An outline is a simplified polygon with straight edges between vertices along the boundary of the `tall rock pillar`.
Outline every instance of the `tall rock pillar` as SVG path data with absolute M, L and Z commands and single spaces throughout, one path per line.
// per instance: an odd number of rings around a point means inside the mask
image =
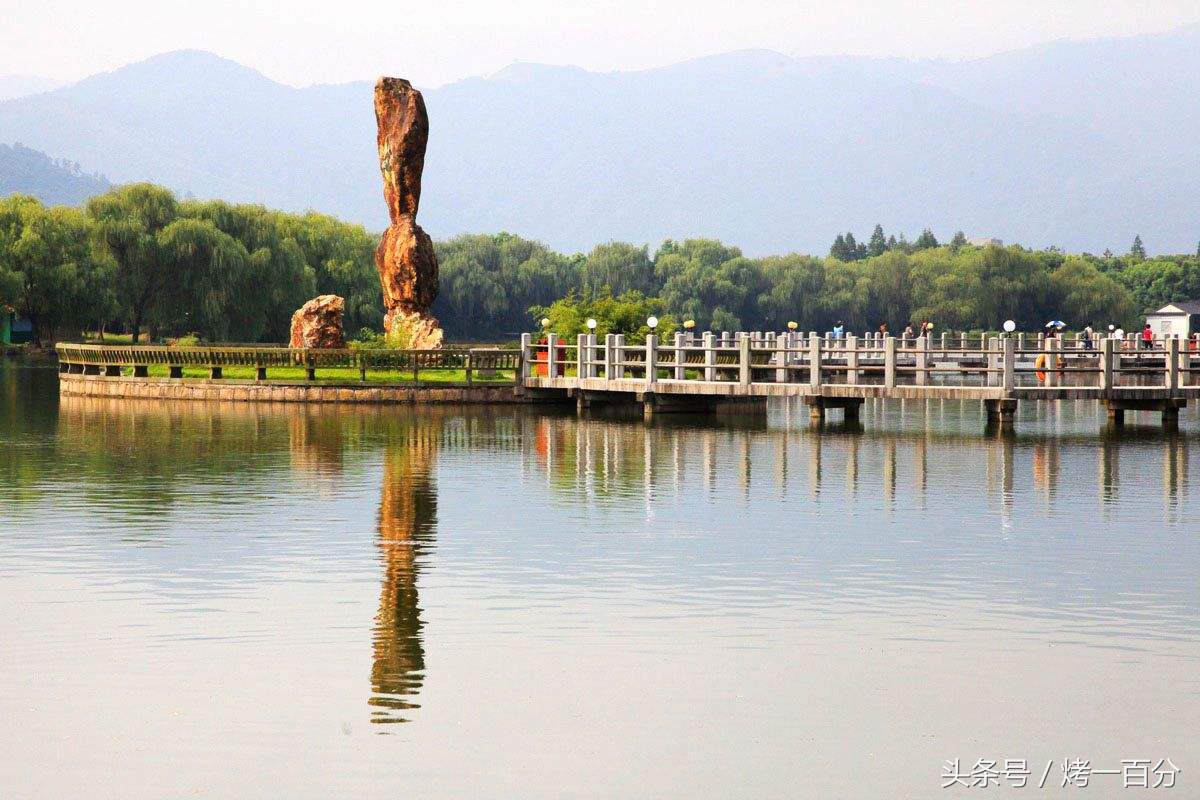
M 385 197 L 391 222 L 378 245 L 375 258 L 381 282 L 386 312 L 384 330 L 408 338 L 408 347 L 420 349 L 441 347 L 442 331 L 429 312 L 438 292 L 438 264 L 432 241 L 415 221 L 419 205 L 422 173 L 428 138 L 428 117 L 422 95 L 405 79 L 382 77 L 375 83 L 374 102 L 378 128 L 377 141 Z

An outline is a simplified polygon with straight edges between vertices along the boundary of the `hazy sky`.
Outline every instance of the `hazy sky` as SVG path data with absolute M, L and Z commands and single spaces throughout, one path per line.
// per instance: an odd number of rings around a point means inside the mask
M 209 50 L 258 69 L 277 80 L 296 85 L 374 78 L 383 73 L 404 75 L 427 87 L 494 71 L 515 60 L 578 65 L 600 71 L 654 67 L 696 56 L 744 48 L 769 48 L 793 55 L 841 53 L 887 56 L 967 58 L 1050 40 L 1153 33 L 1200 21 L 1200 0 L 954 0 L 838 2 L 834 0 L 593 0 L 427 0 L 423 2 L 352 0 L 331 3 L 146 0 L 41 0 L 34 2 L 0 1 L 0 74 L 29 74 L 72 80 L 169 50 L 192 48 Z

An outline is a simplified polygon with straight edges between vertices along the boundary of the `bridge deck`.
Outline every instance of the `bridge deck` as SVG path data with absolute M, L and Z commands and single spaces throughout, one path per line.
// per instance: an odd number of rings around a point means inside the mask
M 1176 421 L 1179 408 L 1200 397 L 1200 353 L 1186 340 L 1166 339 L 1149 348 L 1127 349 L 1126 342 L 1107 339 L 1067 352 L 1056 338 L 1045 341 L 1041 350 L 1019 349 L 1016 338 L 998 337 L 979 339 L 974 349 L 956 345 L 942 350 L 927 340 L 900 342 L 891 337 L 860 342 L 853 336 L 835 341 L 814 335 L 806 339 L 787 334 L 742 334 L 718 342 L 711 333 L 701 338 L 678 333 L 672 342 L 662 343 L 653 335 L 637 345 L 625 344 L 623 337 L 609 335 L 602 344 L 593 336 L 580 336 L 574 345 L 561 342 L 551 335 L 538 344 L 523 336 L 520 385 L 527 390 L 564 393 L 588 401 L 627 397 L 630 401 L 679 410 L 716 402 L 788 397 L 807 398 L 817 414 L 838 406 L 853 414 L 862 401 L 873 398 L 982 400 L 990 416 L 1009 424 L 1019 400 L 1093 400 L 1105 402 L 1115 423 L 1126 408 L 1163 410 L 1165 423 Z
M 1153 386 L 1120 386 L 1104 389 L 1094 386 L 1022 386 L 1007 390 L 1002 387 L 933 384 L 921 385 L 903 384 L 899 385 L 830 383 L 815 385 L 793 383 L 753 382 L 745 385 L 728 381 L 678 380 L 663 377 L 650 384 L 640 378 L 582 378 L 566 376 L 552 378 L 532 376 L 521 381 L 525 387 L 533 389 L 624 393 L 640 396 L 648 393 L 739 398 L 800 397 L 924 399 L 985 400 L 1131 400 L 1200 399 L 1200 386 L 1180 387 L 1174 390 Z

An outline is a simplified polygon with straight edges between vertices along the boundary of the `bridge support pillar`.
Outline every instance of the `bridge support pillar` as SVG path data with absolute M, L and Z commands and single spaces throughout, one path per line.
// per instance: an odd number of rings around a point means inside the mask
M 1124 426 L 1125 418 L 1125 409 L 1111 402 L 1106 405 L 1108 426 L 1112 428 L 1119 428 Z
M 653 392 L 646 392 L 639 395 L 637 399 L 642 404 L 643 418 L 648 421 L 658 415 L 665 414 L 692 414 L 711 413 L 715 411 L 719 398 L 713 396 L 697 395 L 676 395 Z
M 1178 431 L 1180 410 L 1186 406 L 1187 402 L 1186 398 L 1176 398 L 1160 399 L 1107 399 L 1105 403 L 1109 428 L 1118 429 L 1124 425 L 1126 411 L 1159 411 L 1162 415 L 1162 426 L 1165 431 Z
M 809 407 L 811 423 L 822 424 L 825 420 L 827 409 L 842 409 L 843 417 L 846 422 L 857 422 L 860 418 L 860 411 L 864 398 L 840 397 L 830 397 L 817 395 L 805 397 L 805 402 Z
M 1003 398 L 992 400 L 984 400 L 984 406 L 986 421 L 986 427 L 989 432 L 997 432 L 1001 434 L 1009 434 L 1015 431 L 1015 418 L 1017 407 L 1017 400 L 1012 398 Z

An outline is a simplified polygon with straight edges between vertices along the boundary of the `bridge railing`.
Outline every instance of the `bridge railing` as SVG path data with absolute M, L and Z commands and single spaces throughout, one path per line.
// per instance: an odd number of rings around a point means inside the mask
M 536 342 L 527 334 L 522 341 L 523 378 L 572 378 L 594 380 L 687 381 L 751 384 L 756 383 L 880 385 L 889 388 L 906 385 L 985 386 L 1010 390 L 1039 387 L 1107 388 L 1125 386 L 1178 388 L 1199 383 L 1200 339 L 1159 338 L 1146 346 L 1140 341 L 1113 338 L 1069 339 L 1015 335 L 946 335 L 909 338 L 870 334 L 839 337 L 791 332 L 778 333 L 698 334 L 679 332 L 664 341 L 652 334 L 643 343 L 631 344 L 621 335 L 608 335 L 602 340 L 588 333 L 569 343 L 551 334 Z
M 465 383 L 513 383 L 520 366 L 521 355 L 518 351 L 483 348 L 448 348 L 436 350 L 377 350 L 268 347 L 200 347 L 122 346 L 60 343 L 56 345 L 61 372 L 110 376 L 151 377 L 267 380 L 272 379 L 312 381 L 327 380 L 370 382 Z

